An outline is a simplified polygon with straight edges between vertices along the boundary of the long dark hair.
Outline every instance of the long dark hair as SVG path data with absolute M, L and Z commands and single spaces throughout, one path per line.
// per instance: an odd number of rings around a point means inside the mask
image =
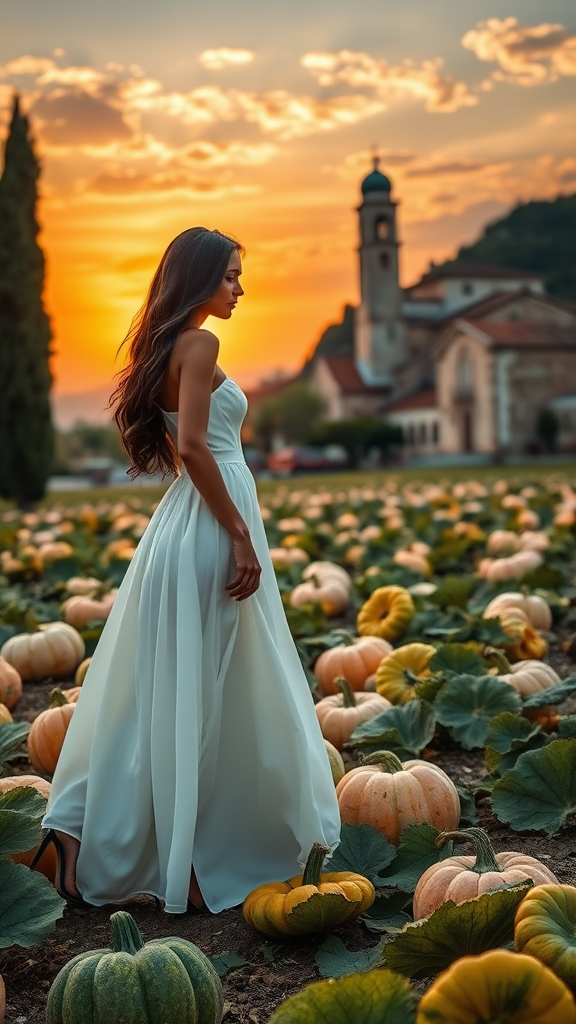
M 133 320 L 129 331 L 119 347 L 117 356 L 125 344 L 130 344 L 128 365 L 116 375 L 120 379 L 110 398 L 109 408 L 116 406 L 113 415 L 121 434 L 122 444 L 131 462 L 128 473 L 132 479 L 143 473 L 177 474 L 180 460 L 157 402 L 173 348 L 194 309 L 210 299 L 220 287 L 234 248 L 243 256 L 244 249 L 237 240 L 216 230 L 194 227 L 181 232 L 168 246 L 153 277 L 145 302 Z

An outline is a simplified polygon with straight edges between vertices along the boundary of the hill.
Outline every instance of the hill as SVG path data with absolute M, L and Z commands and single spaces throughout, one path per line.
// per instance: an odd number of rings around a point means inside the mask
M 486 226 L 483 234 L 474 244 L 460 248 L 455 261 L 473 261 L 543 273 L 547 292 L 561 299 L 576 301 L 576 194 L 569 196 L 561 196 L 552 201 L 533 201 L 517 206 L 504 218 Z

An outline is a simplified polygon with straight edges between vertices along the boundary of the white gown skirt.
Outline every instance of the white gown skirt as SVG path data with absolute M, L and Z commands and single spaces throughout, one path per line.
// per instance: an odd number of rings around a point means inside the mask
M 258 505 L 254 479 L 242 458 L 219 464 L 226 486 L 248 526 L 263 571 L 257 593 L 238 603 L 224 589 L 235 574 L 230 538 L 183 472 L 162 498 L 138 546 L 93 656 L 56 770 L 44 824 L 71 834 L 81 841 L 76 882 L 85 900 L 95 905 L 123 901 L 138 893 L 154 894 L 164 900 L 167 913 L 185 911 L 192 865 L 208 908 L 214 912 L 239 904 L 255 886 L 296 874 L 316 841 L 333 850 L 339 841 L 340 819 L 328 759 L 305 675 L 286 621 Z

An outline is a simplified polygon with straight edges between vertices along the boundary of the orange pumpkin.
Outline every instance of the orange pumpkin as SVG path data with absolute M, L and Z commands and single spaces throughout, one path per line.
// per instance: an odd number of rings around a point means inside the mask
M 363 722 L 375 717 L 392 706 L 389 701 L 377 694 L 363 692 L 354 694 L 345 678 L 340 677 L 333 681 L 340 687 L 341 693 L 328 696 L 319 701 L 315 706 L 316 712 L 324 738 L 330 741 L 337 749 L 341 750 L 356 728 Z
M 548 603 L 541 597 L 537 595 L 525 595 L 520 592 L 507 592 L 496 597 L 488 604 L 483 613 L 483 618 L 498 617 L 501 611 L 506 608 L 519 608 L 527 617 L 535 629 L 549 631 L 552 625 L 552 614 Z
M 28 736 L 28 750 L 30 762 L 37 771 L 53 775 L 71 718 L 75 708 L 75 703 L 69 703 L 61 690 L 54 690 L 52 694 L 51 706 L 39 714 L 32 724 Z
M 334 683 L 335 677 L 344 676 L 353 691 L 363 690 L 366 679 L 375 672 L 381 662 L 393 649 L 390 643 L 383 639 L 371 636 L 353 638 L 351 643 L 342 644 L 322 652 L 314 664 L 314 674 L 318 682 L 320 691 L 325 695 L 339 693 Z
M 22 694 L 22 680 L 19 673 L 4 657 L 0 656 L 0 701 L 10 710 L 14 708 Z
M 84 642 L 77 630 L 67 623 L 58 621 L 39 625 L 37 632 L 17 634 L 5 642 L 0 652 L 16 669 L 24 680 L 39 681 L 48 677 L 61 678 L 74 671 L 84 656 L 85 650 Z
M 480 828 L 469 828 L 456 831 L 443 832 L 437 839 L 437 845 L 441 846 L 451 840 L 473 843 L 476 856 L 453 856 L 432 865 L 421 876 L 416 886 L 413 903 L 414 920 L 426 917 L 448 900 L 460 903 L 478 896 L 485 892 L 531 878 L 537 884 L 558 881 L 550 869 L 534 858 L 523 853 L 511 852 L 495 853 L 487 834 Z
M 23 775 L 19 776 L 11 776 L 0 779 L 0 795 L 22 786 L 31 787 L 47 800 L 50 794 L 51 785 L 47 780 L 35 775 Z M 56 851 L 53 845 L 49 844 L 34 869 L 39 871 L 53 883 L 56 877 L 57 867 Z M 12 854 L 12 859 L 17 863 L 21 863 L 30 866 L 39 847 L 35 847 L 28 851 Z
M 392 845 L 397 845 L 403 829 L 412 824 L 427 822 L 439 830 L 456 828 L 460 819 L 460 802 L 456 786 L 443 771 L 432 763 L 415 759 L 401 763 L 397 756 L 389 751 L 378 751 L 365 758 L 363 764 L 347 773 L 336 788 L 342 822 L 353 824 L 370 824 L 381 832 Z
M 76 670 L 74 678 L 75 685 L 78 687 L 82 686 L 88 670 L 88 668 L 91 662 L 91 656 L 82 661 Z
M 118 590 L 112 590 L 99 601 L 87 595 L 72 596 L 62 603 L 61 610 L 65 621 L 76 628 L 81 629 L 91 620 L 106 620 L 111 612 Z

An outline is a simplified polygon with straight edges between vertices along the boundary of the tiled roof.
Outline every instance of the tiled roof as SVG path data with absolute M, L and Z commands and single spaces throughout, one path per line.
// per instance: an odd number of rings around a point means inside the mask
M 415 393 L 386 406 L 385 413 L 422 409 L 429 409 L 437 407 L 437 397 L 435 389 L 430 388 Z
M 378 394 L 388 394 L 390 390 L 389 386 L 373 385 L 366 384 L 360 375 L 352 358 L 343 356 L 332 356 L 330 357 L 322 357 L 327 366 L 343 393 L 348 394 L 366 393 L 371 395 Z
M 504 347 L 519 348 L 528 347 L 552 349 L 576 349 L 576 325 L 562 325 L 555 323 L 529 320 L 507 321 L 491 321 L 462 318 L 466 323 L 489 337 L 495 347 Z
M 459 279 L 479 278 L 484 279 L 519 279 L 542 280 L 544 275 L 537 272 L 521 270 L 508 267 L 469 261 L 461 261 L 433 267 L 426 273 L 422 277 L 412 288 L 425 283 L 446 278 Z

